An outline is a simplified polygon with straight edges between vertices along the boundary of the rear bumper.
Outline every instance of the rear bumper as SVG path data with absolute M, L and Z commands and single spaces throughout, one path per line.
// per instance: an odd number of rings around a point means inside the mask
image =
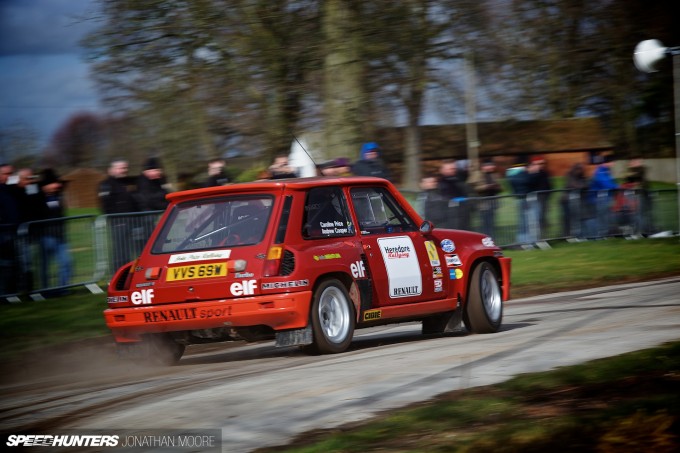
M 260 325 L 266 325 L 275 330 L 282 330 L 303 328 L 307 325 L 312 294 L 310 290 L 292 293 L 267 295 L 232 299 L 116 308 L 110 308 L 104 311 L 104 317 L 117 342 L 136 342 L 142 334 L 228 327 L 242 327 Z

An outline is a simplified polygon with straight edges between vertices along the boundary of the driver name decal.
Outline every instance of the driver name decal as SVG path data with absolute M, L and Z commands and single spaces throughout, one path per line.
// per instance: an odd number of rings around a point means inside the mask
M 395 298 L 410 297 L 422 294 L 422 277 L 419 263 L 412 240 L 407 236 L 398 236 L 378 239 L 378 243 L 383 259 L 387 273 L 389 286 L 389 298 Z

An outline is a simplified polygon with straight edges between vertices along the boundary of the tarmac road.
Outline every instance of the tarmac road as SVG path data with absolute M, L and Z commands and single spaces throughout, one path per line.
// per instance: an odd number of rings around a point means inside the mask
M 497 334 L 473 335 L 461 332 L 440 336 L 421 336 L 419 324 L 411 323 L 358 331 L 349 352 L 327 356 L 306 356 L 296 348 L 276 349 L 271 342 L 191 347 L 178 366 L 166 368 L 131 367 L 116 360 L 111 343 L 90 344 L 49 357 L 36 357 L 4 376 L 0 385 L 0 425 L 4 434 L 22 431 L 38 435 L 64 429 L 93 430 L 169 429 L 188 431 L 221 428 L 223 452 L 245 452 L 261 447 L 285 444 L 297 435 L 313 429 L 326 429 L 371 417 L 379 412 L 428 399 L 445 392 L 500 382 L 518 374 L 546 370 L 649 347 L 680 338 L 680 277 L 650 282 L 637 283 L 512 300 L 505 307 L 503 327 Z

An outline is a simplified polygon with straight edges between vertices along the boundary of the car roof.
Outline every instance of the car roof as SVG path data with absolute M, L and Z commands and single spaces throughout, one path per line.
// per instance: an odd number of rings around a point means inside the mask
M 320 177 L 298 178 L 267 180 L 260 180 L 251 182 L 231 184 L 227 185 L 181 191 L 168 194 L 166 198 L 172 202 L 222 195 L 244 193 L 282 191 L 286 189 L 303 190 L 313 187 L 332 186 L 347 186 L 364 185 L 369 184 L 387 186 L 392 184 L 383 178 L 369 177 L 351 176 L 349 177 Z

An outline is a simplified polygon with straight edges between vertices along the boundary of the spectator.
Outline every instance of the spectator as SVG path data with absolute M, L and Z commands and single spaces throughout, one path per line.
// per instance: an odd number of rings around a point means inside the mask
M 23 168 L 17 171 L 18 178 L 15 191 L 17 203 L 19 207 L 19 224 L 40 220 L 44 217 L 45 207 L 45 201 L 36 182 L 37 179 L 30 168 Z M 26 293 L 30 292 L 33 288 L 33 270 L 31 248 L 33 240 L 39 237 L 37 233 L 36 228 L 33 224 L 29 224 L 29 231 L 28 242 L 17 242 L 16 249 L 16 255 L 18 263 L 19 271 L 17 282 L 19 291 Z
M 588 197 L 588 201 L 590 205 L 595 213 L 595 218 L 588 222 L 588 233 L 590 237 L 601 237 L 606 236 L 609 232 L 609 217 L 612 199 L 612 191 L 618 188 L 618 185 L 614 179 L 611 170 L 615 161 L 614 156 L 607 155 L 603 157 L 603 162 L 598 166 L 590 179 Z
M 133 252 L 131 247 L 132 229 L 126 216 L 119 215 L 137 211 L 137 206 L 134 196 L 128 189 L 126 181 L 129 166 L 126 160 L 119 159 L 111 162 L 108 171 L 108 177 L 100 183 L 98 195 L 103 212 L 108 215 L 108 225 L 111 233 L 112 271 L 115 271 L 133 258 Z
M 54 259 L 56 262 L 57 280 L 56 285 L 62 288 L 68 286 L 71 280 L 73 269 L 73 261 L 69 251 L 66 235 L 66 226 L 64 220 L 53 220 L 42 224 L 42 231 L 40 237 L 41 261 L 41 288 L 50 288 L 49 272 L 50 264 Z M 43 219 L 60 219 L 66 216 L 66 209 L 63 191 L 65 182 L 61 180 L 53 169 L 47 168 L 41 174 L 40 185 L 45 209 Z M 64 294 L 62 289 L 58 294 Z
M 208 177 L 205 183 L 204 187 L 211 187 L 224 185 L 230 182 L 225 170 L 226 164 L 225 159 L 221 158 L 213 158 L 208 163 Z
M 455 160 L 451 159 L 445 161 L 440 165 L 438 186 L 439 192 L 444 199 L 447 200 L 448 206 L 446 220 L 446 227 L 456 229 L 468 229 L 469 222 L 466 201 L 468 194 L 466 183 L 457 177 L 457 166 Z
M 589 182 L 585 174 L 585 170 L 583 164 L 579 163 L 575 163 L 565 176 L 565 189 L 560 198 L 560 202 L 562 214 L 562 235 L 565 237 L 581 236 L 585 231 L 585 221 L 590 216 L 586 202 L 587 191 Z
M 390 175 L 386 166 L 380 157 L 380 146 L 375 142 L 367 142 L 362 145 L 360 159 L 355 162 L 351 170 L 354 175 L 361 176 L 369 176 L 390 179 Z
M 496 167 L 493 160 L 487 160 L 482 163 L 481 170 L 481 178 L 476 187 L 477 196 L 485 198 L 495 197 L 503 190 L 498 180 L 496 173 Z M 477 206 L 480 214 L 481 222 L 481 232 L 492 237 L 495 236 L 495 213 L 498 203 L 495 198 L 480 200 Z
M 108 171 L 108 177 L 100 183 L 98 193 L 101 209 L 106 214 L 113 214 L 128 213 L 137 211 L 137 207 L 136 202 L 125 181 L 129 170 L 128 162 L 125 160 L 115 160 L 111 162 Z
M 646 235 L 653 233 L 652 210 L 652 200 L 649 194 L 649 182 L 646 176 L 646 168 L 641 157 L 634 157 L 629 162 L 624 179 L 634 191 L 633 195 L 637 200 L 637 211 L 635 212 L 637 232 Z
M 542 238 L 547 237 L 548 229 L 549 225 L 548 220 L 548 216 L 549 198 L 551 194 L 552 186 L 550 175 L 546 168 L 546 160 L 541 156 L 536 156 L 532 158 L 532 163 L 538 167 L 535 177 L 534 186 L 532 189 L 537 192 L 537 201 L 538 205 L 534 207 L 538 210 L 533 217 L 538 217 L 538 223 L 539 229 L 537 238 Z
M 137 208 L 141 211 L 152 211 L 163 210 L 167 207 L 168 203 L 166 199 L 167 192 L 164 186 L 164 177 L 161 163 L 159 158 L 151 157 L 144 164 L 142 173 L 137 179 L 135 196 Z
M 438 178 L 434 175 L 429 175 L 422 178 L 420 185 L 421 192 L 418 195 L 417 201 L 418 211 L 424 219 L 432 221 L 435 226 L 443 226 L 446 221 L 446 214 L 448 206 L 448 200 L 441 195 L 438 188 Z
M 323 163 L 318 166 L 318 170 L 321 176 L 326 176 L 341 177 L 352 176 L 350 161 L 346 158 L 337 158 Z
M 506 172 L 506 177 L 517 200 L 518 226 L 517 241 L 519 244 L 528 245 L 537 241 L 537 224 L 538 219 L 533 217 L 532 214 L 537 211 L 530 209 L 527 197 L 528 194 L 535 191 L 536 185 L 537 174 L 540 168 L 533 162 L 528 165 L 523 157 L 519 157 L 516 164 L 508 168 Z
M 16 242 L 16 230 L 20 220 L 20 215 L 17 188 L 15 184 L 9 184 L 9 180 L 13 176 L 14 170 L 13 166 L 7 163 L 2 163 L 0 166 L 0 295 L 17 293 L 17 284 L 18 266 L 16 250 L 15 246 Z
M 275 157 L 274 161 L 268 169 L 270 175 L 270 179 L 296 178 L 297 176 L 294 168 L 289 165 L 288 155 L 283 154 Z

